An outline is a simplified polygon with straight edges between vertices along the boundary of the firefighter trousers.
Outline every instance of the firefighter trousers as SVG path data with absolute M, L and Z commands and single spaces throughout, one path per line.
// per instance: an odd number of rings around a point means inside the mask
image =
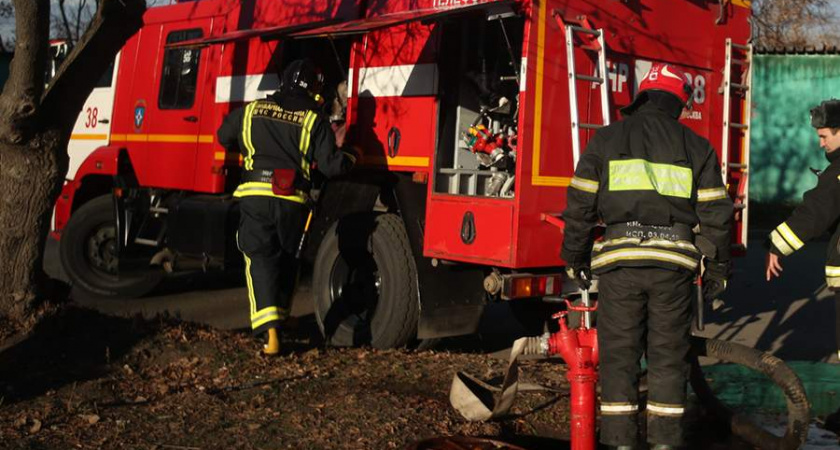
M 835 335 L 836 351 L 839 358 L 840 358 L 840 291 L 834 291 L 835 305 Z
M 691 305 L 694 274 L 686 270 L 672 270 L 655 267 L 620 267 L 600 275 L 599 287 L 598 340 L 600 355 L 601 405 L 601 428 L 600 439 L 603 444 L 615 446 L 638 444 L 638 413 L 645 408 L 639 401 L 640 358 L 646 352 L 648 365 L 648 395 L 646 408 L 647 428 L 647 442 L 677 446 L 684 445 L 683 428 L 687 383 L 690 366 L 690 331 L 692 315 Z
M 253 332 L 260 333 L 269 328 L 275 328 L 288 317 L 297 276 L 298 265 L 295 255 L 303 230 L 307 212 L 305 205 L 287 200 L 265 196 L 248 196 L 240 198 L 240 221 L 237 236 L 237 243 L 245 258 L 245 271 L 250 309 L 250 319 Z

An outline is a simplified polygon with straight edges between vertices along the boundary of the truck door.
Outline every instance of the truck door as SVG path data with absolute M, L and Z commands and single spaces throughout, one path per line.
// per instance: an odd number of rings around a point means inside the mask
M 171 48 L 170 45 L 184 41 L 198 39 L 208 34 L 211 22 L 207 19 L 188 23 L 166 24 L 161 29 L 161 49 L 158 61 L 158 88 L 156 97 L 148 99 L 148 103 L 135 107 L 135 120 L 147 121 L 146 131 L 147 147 L 150 153 L 150 164 L 156 168 L 147 174 L 146 184 L 176 189 L 191 189 L 194 185 L 196 155 L 199 142 L 207 141 L 207 137 L 202 138 L 199 133 L 203 95 L 207 82 L 206 48 L 184 47 Z
M 68 172 L 66 177 L 69 181 L 74 179 L 79 168 L 89 155 L 99 147 L 108 145 L 111 132 L 111 125 L 115 94 L 114 83 L 120 57 L 118 53 L 115 61 L 101 77 L 86 101 L 75 123 L 68 145 L 68 152 L 70 159 Z

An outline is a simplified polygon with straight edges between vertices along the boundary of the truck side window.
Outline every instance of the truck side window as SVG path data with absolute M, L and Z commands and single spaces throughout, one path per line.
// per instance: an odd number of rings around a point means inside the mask
M 189 109 L 194 103 L 198 72 L 200 53 L 201 49 L 191 48 L 166 48 L 165 52 L 158 105 L 160 109 Z M 166 44 L 172 44 L 183 41 L 195 39 L 202 37 L 202 30 L 198 29 L 173 31 L 167 35 Z

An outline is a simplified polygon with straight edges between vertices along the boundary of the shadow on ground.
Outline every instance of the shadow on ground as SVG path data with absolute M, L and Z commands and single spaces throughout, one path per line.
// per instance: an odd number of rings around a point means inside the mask
M 106 316 L 90 310 L 71 308 L 66 308 L 55 315 L 47 318 L 37 325 L 28 338 L 0 353 L 0 391 L 5 403 L 15 402 L 42 395 L 48 391 L 58 389 L 68 384 L 98 378 L 107 372 L 107 365 L 127 353 L 134 345 L 145 337 L 157 332 L 158 326 L 152 322 Z

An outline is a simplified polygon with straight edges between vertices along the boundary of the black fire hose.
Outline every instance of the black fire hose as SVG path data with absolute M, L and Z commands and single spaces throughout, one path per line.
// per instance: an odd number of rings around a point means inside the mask
M 693 350 L 697 356 L 705 356 L 744 366 L 768 376 L 774 383 L 782 389 L 786 399 L 788 414 L 787 429 L 785 435 L 780 437 L 773 434 L 756 425 L 746 416 L 731 410 L 715 397 L 702 372 L 698 359 L 693 357 L 690 381 L 694 391 L 703 404 L 716 415 L 729 424 L 732 433 L 749 444 L 764 450 L 791 450 L 800 448 L 806 441 L 810 420 L 810 407 L 803 384 L 796 374 L 780 359 L 755 349 L 731 342 L 694 337 L 692 342 Z

